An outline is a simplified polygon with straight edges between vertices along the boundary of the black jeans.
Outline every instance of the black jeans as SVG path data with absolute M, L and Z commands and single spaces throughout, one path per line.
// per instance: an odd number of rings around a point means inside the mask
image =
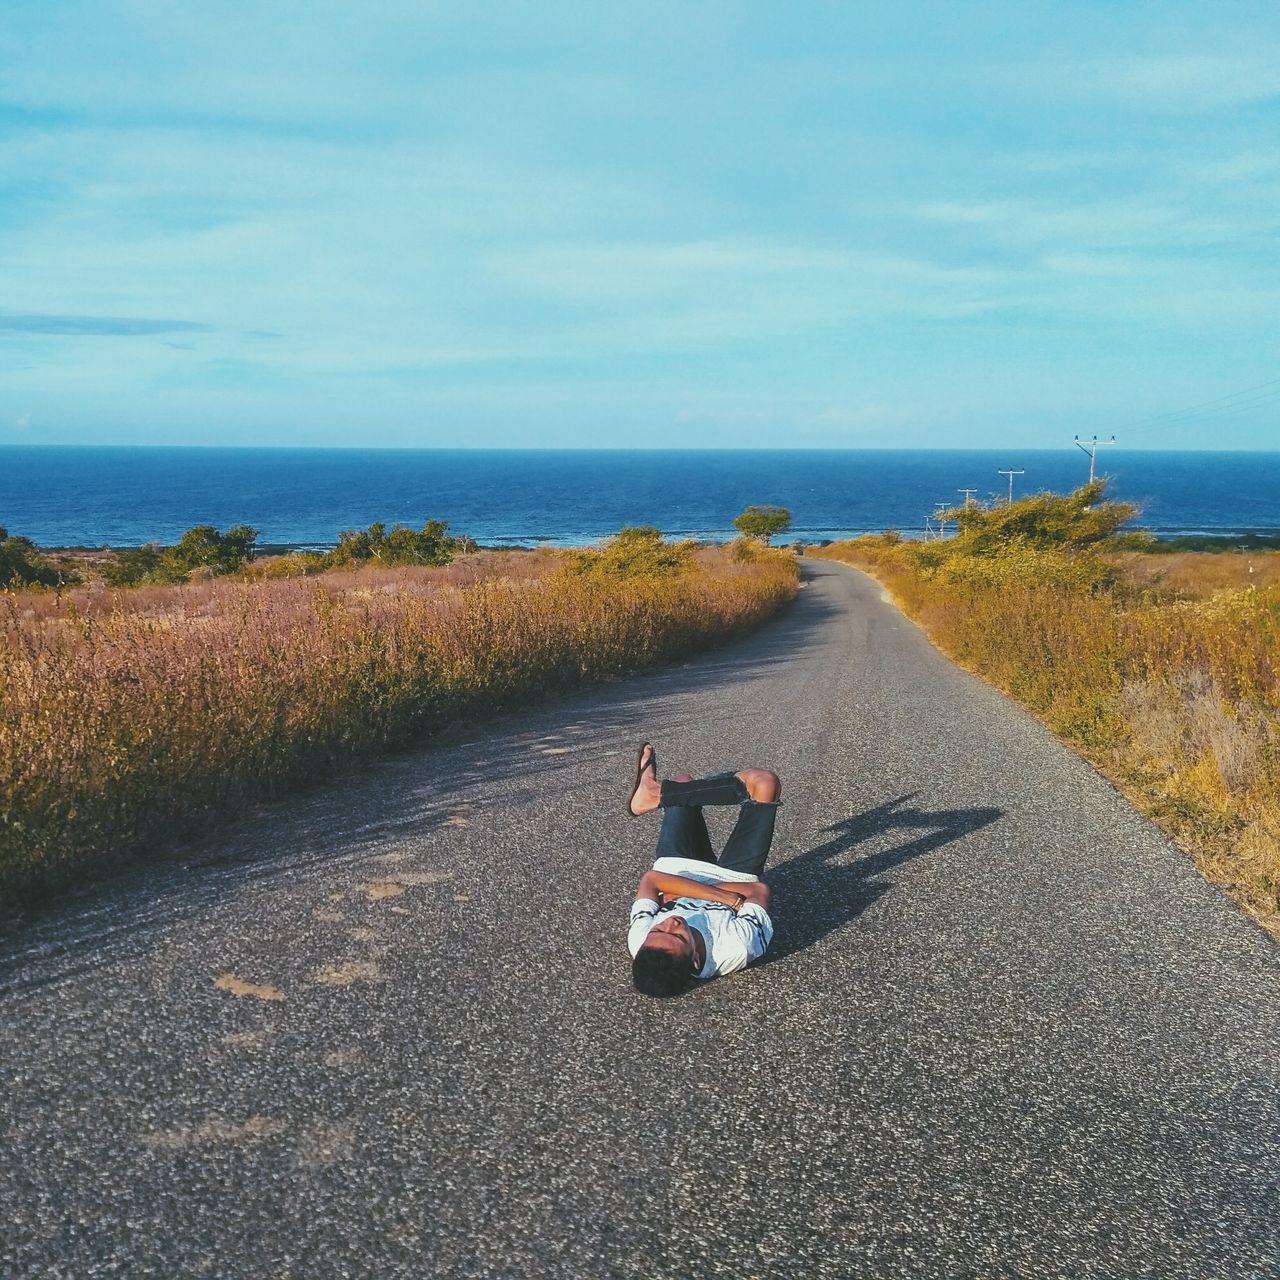
M 673 856 L 714 863 L 729 870 L 760 876 L 771 846 L 778 804 L 752 801 L 744 783 L 731 772 L 685 783 L 662 782 L 663 820 L 655 856 Z M 719 858 L 715 855 L 702 811 L 703 805 L 740 805 L 738 818 Z

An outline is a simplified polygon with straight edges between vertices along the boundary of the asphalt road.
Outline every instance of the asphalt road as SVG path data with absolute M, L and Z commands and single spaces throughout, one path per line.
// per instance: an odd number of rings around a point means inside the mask
M 1280 1276 L 1280 952 L 1102 780 L 1011 704 L 939 657 L 866 578 L 833 563 L 809 562 L 797 605 L 749 640 L 681 667 L 600 687 L 573 700 L 470 730 L 338 786 L 265 809 L 186 859 L 77 900 L 0 944 L 0 1272 L 3 1276 L 1246 1277 Z M 633 884 L 650 858 L 658 820 L 624 817 L 634 746 L 650 736 L 666 771 L 773 765 L 785 787 L 772 864 L 777 939 L 765 964 L 665 1003 L 633 994 L 622 937 Z

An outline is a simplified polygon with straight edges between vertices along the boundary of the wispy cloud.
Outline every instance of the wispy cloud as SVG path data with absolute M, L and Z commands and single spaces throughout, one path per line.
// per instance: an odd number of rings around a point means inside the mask
M 1229 201 L 1221 191 L 1208 193 L 1194 185 L 1176 185 L 1160 193 L 1095 195 L 1087 201 L 1042 200 L 948 201 L 926 202 L 906 212 L 925 223 L 946 224 L 985 235 L 991 243 L 1015 250 L 1046 246 L 1057 252 L 1093 253 L 1100 250 L 1135 249 L 1153 255 L 1166 252 L 1190 252 L 1221 247 L 1238 254 L 1252 243 L 1272 242 L 1278 219 L 1266 201 L 1247 197 L 1242 201 Z
M 650 4 L 638 9 L 500 0 L 479 8 L 384 0 L 353 24 L 342 0 L 259 4 L 252 39 L 226 20 L 226 6 L 106 6 L 63 0 L 16 7 L 1 26 L 0 173 L 0 332 L 12 390 L 43 431 L 102 436 L 149 415 L 159 439 L 199 421 L 214 435 L 236 421 L 254 442 L 298 432 L 345 441 L 356 418 L 375 440 L 457 435 L 504 443 L 585 441 L 693 410 L 681 433 L 731 442 L 735 431 L 798 432 L 806 440 L 1017 416 L 1040 403 L 1063 415 L 1140 386 L 1191 400 L 1255 379 L 1277 343 L 1275 241 L 1280 169 L 1259 138 L 1259 107 L 1280 92 L 1280 57 L 1271 20 L 1232 19 L 1196 0 L 1149 8 L 1092 4 L 1087 22 L 1007 0 L 924 6 L 824 5 L 821 21 L 799 23 L 767 6 Z
M 1148 109 L 1155 107 L 1181 113 L 1261 102 L 1280 96 L 1280 42 L 1273 42 L 1270 48 L 1257 48 L 1246 53 L 1212 54 L 1142 55 L 1100 60 L 1074 67 L 1065 79 L 1079 91 L 1128 101 Z
M 985 309 L 1017 272 L 974 265 L 950 265 L 924 257 L 769 240 L 725 240 L 660 243 L 533 244 L 486 264 L 495 277 L 531 296 L 606 313 L 591 322 L 634 343 L 640 324 L 666 344 L 703 338 L 752 337 L 805 332 L 837 321 L 888 315 L 953 315 Z
M 59 314 L 10 313 L 0 312 L 0 331 L 16 332 L 35 335 L 89 337 L 144 337 L 175 333 L 208 332 L 211 326 L 195 322 L 182 320 Z

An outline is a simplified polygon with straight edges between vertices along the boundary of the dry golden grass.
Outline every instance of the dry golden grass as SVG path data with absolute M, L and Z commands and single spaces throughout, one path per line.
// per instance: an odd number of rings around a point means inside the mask
M 220 577 L 196 572 L 194 581 L 180 585 L 145 585 L 117 589 L 100 580 L 60 591 L 34 590 L 7 593 L 8 608 L 26 624 L 47 618 L 64 619 L 70 613 L 86 617 L 133 615 L 176 618 L 223 613 L 229 594 L 246 582 L 301 581 L 302 573 L 272 574 L 269 567 L 292 557 L 280 556 L 253 561 L 242 574 Z M 563 554 L 549 548 L 532 551 L 484 551 L 461 557 L 443 567 L 384 568 L 372 567 L 333 570 L 321 575 L 327 591 L 385 592 L 398 590 L 409 573 L 417 591 L 433 586 L 465 587 L 486 580 L 535 581 L 558 571 L 563 562 Z
M 1280 934 L 1280 555 L 1254 555 L 1254 575 L 1240 554 L 1188 553 L 1172 556 L 1078 554 L 1021 546 L 979 559 L 924 545 L 871 536 L 813 552 L 857 565 L 877 577 L 942 650 L 1022 702 L 1124 788 L 1127 794 L 1190 851 L 1208 876 L 1231 890 L 1259 920 Z
M 744 558 L 713 549 L 689 553 L 682 571 L 592 578 L 564 570 L 556 553 L 492 553 L 467 557 L 443 569 L 368 570 L 248 583 L 224 579 L 180 587 L 6 594 L 0 621 L 0 888 L 7 895 L 48 887 L 85 869 L 168 844 L 293 784 L 317 778 L 457 720 L 479 715 L 580 681 L 661 662 L 755 626 L 794 595 L 797 571 L 790 554 L 760 552 Z
M 1110 557 L 1120 570 L 1123 584 L 1132 591 L 1169 599 L 1198 599 L 1224 589 L 1268 588 L 1280 585 L 1280 552 L 1272 551 L 1182 552 L 1167 554 L 1124 553 Z

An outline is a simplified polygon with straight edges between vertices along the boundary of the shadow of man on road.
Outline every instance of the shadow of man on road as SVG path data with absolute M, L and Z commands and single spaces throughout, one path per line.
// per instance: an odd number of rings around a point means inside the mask
M 828 827 L 833 838 L 770 869 L 766 876 L 773 895 L 776 935 L 765 961 L 774 963 L 809 947 L 856 918 L 892 888 L 892 883 L 877 878 L 909 861 L 935 851 L 1000 819 L 1004 810 L 992 807 L 931 811 L 908 806 L 919 793 L 913 792 Z M 888 832 L 902 830 L 921 834 L 848 863 L 836 861 L 845 853 Z

